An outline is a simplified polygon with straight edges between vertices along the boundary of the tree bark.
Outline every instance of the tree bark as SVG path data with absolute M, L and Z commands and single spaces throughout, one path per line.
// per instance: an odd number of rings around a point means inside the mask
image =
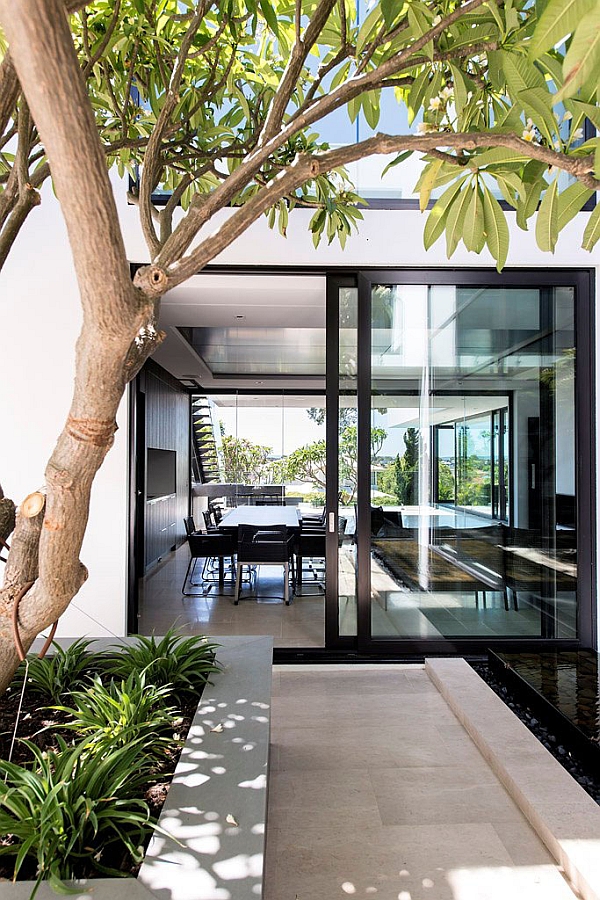
M 10 44 L 11 58 L 48 157 L 57 194 L 67 226 L 83 308 L 83 326 L 77 344 L 74 394 L 68 418 L 46 469 L 46 500 L 44 512 L 32 518 L 19 514 L 5 574 L 5 584 L 0 594 L 0 691 L 6 687 L 18 662 L 12 636 L 11 620 L 15 597 L 27 582 L 34 581 L 19 605 L 20 633 L 26 650 L 37 634 L 62 614 L 88 575 L 78 556 L 88 520 L 91 487 L 95 476 L 115 437 L 117 410 L 128 380 L 133 376 L 160 339 L 155 327 L 160 291 L 147 295 L 132 284 L 105 159 L 72 40 L 62 0 L 25 0 L 16 5 L 9 0 L 0 0 L 0 20 Z M 85 172 L 85 186 L 81 182 L 81 172 Z

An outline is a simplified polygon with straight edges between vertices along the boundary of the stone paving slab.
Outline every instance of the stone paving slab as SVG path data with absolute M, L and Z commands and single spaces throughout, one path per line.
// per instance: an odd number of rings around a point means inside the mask
M 274 667 L 272 743 L 264 900 L 343 900 L 348 897 L 386 900 L 574 900 L 574 894 L 555 861 L 507 793 L 421 666 L 343 666 Z
M 426 659 L 426 672 L 446 700 L 510 795 L 563 869 L 574 887 L 585 900 L 600 900 L 600 808 L 594 801 L 491 689 L 463 659 Z

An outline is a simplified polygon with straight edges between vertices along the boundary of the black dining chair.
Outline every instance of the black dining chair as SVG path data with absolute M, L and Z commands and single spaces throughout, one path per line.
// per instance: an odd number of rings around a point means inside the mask
M 229 535 L 222 533 L 193 533 L 188 535 L 187 539 L 190 552 L 190 559 L 182 587 L 182 595 L 187 596 L 196 596 L 193 592 L 185 591 L 189 580 L 189 586 L 196 587 L 204 587 L 208 590 L 215 583 L 223 584 L 224 576 L 224 558 L 230 558 L 232 570 L 234 565 L 234 557 L 236 546 L 234 539 Z M 198 559 L 205 559 L 200 583 L 192 581 Z M 218 578 L 209 577 L 208 567 L 211 561 L 216 559 L 219 563 L 219 571 Z
M 217 531 L 217 525 L 214 519 L 214 515 L 210 509 L 203 511 L 203 516 L 205 524 L 205 532 L 212 532 Z
M 313 590 L 307 591 L 304 585 L 304 573 L 311 574 L 315 580 L 311 584 L 317 588 L 316 594 L 321 594 L 325 592 L 325 585 L 323 580 L 325 576 L 326 536 L 325 529 L 307 529 L 303 528 L 300 532 L 295 543 L 296 563 L 296 592 L 307 595 L 314 594 Z
M 324 527 L 326 519 L 326 508 L 324 505 L 321 513 L 315 514 L 303 514 L 301 517 L 301 523 L 303 528 L 307 526 L 312 527 Z
M 294 534 L 289 534 L 285 525 L 272 526 L 268 528 L 261 526 L 241 525 L 239 529 L 237 550 L 236 581 L 234 600 L 234 605 L 238 605 L 243 571 L 244 566 L 277 565 L 282 565 L 284 569 L 284 601 L 287 606 L 290 602 L 289 588 L 290 572 L 292 580 L 293 588 L 295 588 L 294 561 Z
M 186 535 L 189 536 L 198 533 L 196 528 L 195 523 L 193 516 L 188 516 L 183 519 Z

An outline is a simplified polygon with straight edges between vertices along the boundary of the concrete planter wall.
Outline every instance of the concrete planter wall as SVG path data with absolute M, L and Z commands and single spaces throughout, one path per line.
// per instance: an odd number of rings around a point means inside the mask
M 205 690 L 188 735 L 159 823 L 176 841 L 154 833 L 137 879 L 103 878 L 81 882 L 81 900 L 92 892 L 94 900 L 133 900 L 154 897 L 164 900 L 247 900 L 263 897 L 262 870 L 266 824 L 268 760 L 270 729 L 272 642 L 270 637 L 210 637 L 222 646 L 217 655 L 224 669 Z M 0 900 L 27 900 L 34 886 L 34 882 L 1 882 Z M 42 900 L 56 900 L 57 895 L 44 883 L 35 895 Z M 99 649 L 117 641 L 99 640 L 95 646 Z

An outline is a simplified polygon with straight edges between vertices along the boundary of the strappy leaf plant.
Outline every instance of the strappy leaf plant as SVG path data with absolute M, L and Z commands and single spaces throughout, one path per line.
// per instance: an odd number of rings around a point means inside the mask
M 164 757 L 166 749 L 174 743 L 173 730 L 177 722 L 178 710 L 167 702 L 171 694 L 169 686 L 158 687 L 148 683 L 145 673 L 134 671 L 124 680 L 119 681 L 113 680 L 104 685 L 100 676 L 95 677 L 87 690 L 74 692 L 71 696 L 72 705 L 58 705 L 51 708 L 70 715 L 70 720 L 59 727 L 81 734 L 88 745 L 102 746 L 108 741 L 113 748 L 124 746 L 131 742 L 142 742 L 148 754 L 154 759 Z
M 208 641 L 202 636 L 181 637 L 174 629 L 170 629 L 162 638 L 139 636 L 134 644 L 124 647 L 115 647 L 116 652 L 110 658 L 106 671 L 114 678 L 126 678 L 133 672 L 144 672 L 147 686 L 151 684 L 161 688 L 169 685 L 172 696 L 181 704 L 193 697 L 206 683 L 210 683 L 210 676 L 220 671 L 222 667 L 214 656 L 219 645 Z
M 23 869 L 37 877 L 36 888 L 44 880 L 61 893 L 65 893 L 64 880 L 80 875 L 82 860 L 87 871 L 108 875 L 123 875 L 114 865 L 114 860 L 121 861 L 122 851 L 111 852 L 119 844 L 135 866 L 140 861 L 144 840 L 153 824 L 147 804 L 136 796 L 139 786 L 140 759 L 144 757 L 144 739 L 140 737 L 122 746 L 104 750 L 91 758 L 87 740 L 71 748 L 59 737 L 59 751 L 44 752 L 29 742 L 35 768 L 31 769 L 0 760 L 0 832 L 9 838 L 0 847 L 0 855 L 14 859 L 13 878 Z
M 27 677 L 27 690 L 37 695 L 45 702 L 60 703 L 67 695 L 88 685 L 93 675 L 101 666 L 100 655 L 89 651 L 89 647 L 94 642 L 82 638 L 75 641 L 70 646 L 63 649 L 58 643 L 54 642 L 52 654 L 40 659 L 36 656 L 30 656 Z M 25 665 L 21 664 L 15 676 L 14 686 L 20 686 L 25 675 Z

